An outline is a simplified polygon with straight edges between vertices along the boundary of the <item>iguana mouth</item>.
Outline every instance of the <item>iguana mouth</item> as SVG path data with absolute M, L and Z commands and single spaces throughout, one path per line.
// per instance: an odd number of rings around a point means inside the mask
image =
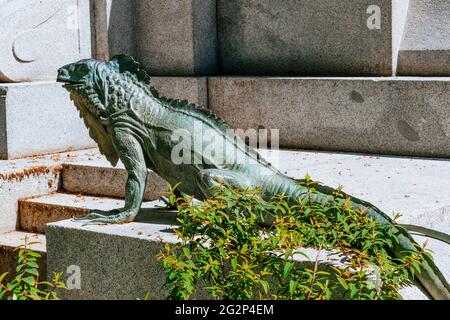
M 59 78 L 58 76 L 57 81 L 57 82 L 64 83 L 63 87 L 67 87 L 74 86 L 84 85 L 86 83 L 82 80 L 74 80 L 63 78 Z
M 71 73 L 67 69 L 63 68 L 58 69 L 57 79 L 56 77 L 57 82 L 65 83 L 66 84 L 65 86 L 85 85 L 85 81 L 80 77 L 73 77 Z

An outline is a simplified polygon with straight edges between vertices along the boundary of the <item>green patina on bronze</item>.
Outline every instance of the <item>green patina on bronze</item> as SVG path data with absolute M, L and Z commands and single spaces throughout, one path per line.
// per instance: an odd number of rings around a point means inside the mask
M 225 183 L 238 188 L 258 188 L 269 197 L 280 193 L 294 199 L 307 197 L 307 188 L 281 173 L 235 135 L 224 121 L 211 113 L 185 101 L 174 100 L 163 97 L 150 85 L 150 78 L 145 71 L 139 68 L 139 64 L 130 56 L 120 55 L 107 62 L 92 59 L 84 60 L 62 67 L 58 72 L 58 81 L 66 83 L 65 88 L 71 93 L 71 97 L 90 131 L 90 135 L 98 144 L 101 153 L 115 166 L 120 158 L 128 173 L 126 191 L 125 208 L 119 210 L 91 212 L 84 220 L 95 223 L 120 223 L 134 221 L 142 203 L 148 168 L 153 170 L 168 182 L 172 184 L 180 183 L 178 190 L 202 200 L 208 198 L 212 187 L 216 185 L 218 179 Z M 391 228 L 397 236 L 392 251 L 393 256 L 402 257 L 409 251 L 417 252 L 417 245 L 408 233 L 397 225 L 383 212 L 368 202 L 352 197 L 350 204 L 356 209 L 361 210 L 377 221 Z M 450 299 L 450 287 L 442 274 L 431 259 L 427 257 L 417 278 L 428 294 L 435 299 Z M 174 163 L 172 152 L 181 142 L 173 138 L 175 131 L 192 132 L 194 127 L 201 127 L 200 153 L 191 143 L 190 156 L 191 162 L 178 164 Z M 325 186 L 317 186 L 313 201 L 327 204 L 336 190 Z M 201 151 L 211 147 L 211 141 L 220 146 L 216 150 L 224 157 L 218 157 L 215 153 L 207 154 Z

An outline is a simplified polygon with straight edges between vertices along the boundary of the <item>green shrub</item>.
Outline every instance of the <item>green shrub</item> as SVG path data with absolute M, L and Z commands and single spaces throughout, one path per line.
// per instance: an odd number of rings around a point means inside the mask
M 212 299 L 402 299 L 397 290 L 409 283 L 426 253 L 425 248 L 403 260 L 393 258 L 387 253 L 394 237 L 384 226 L 372 220 L 363 212 L 353 209 L 349 204 L 349 199 L 343 198 L 340 188 L 334 195 L 334 200 L 324 205 L 313 202 L 309 196 L 291 206 L 282 195 L 265 202 L 258 190 L 247 190 L 241 191 L 222 185 L 215 189 L 213 197 L 203 202 L 196 202 L 191 198 L 176 199 L 172 189 L 168 192 L 171 203 L 179 205 L 177 215 L 180 226 L 176 232 L 182 242 L 175 245 L 167 245 L 159 255 L 167 274 L 166 285 L 170 292 L 170 299 L 192 299 L 204 289 Z M 333 267 L 323 270 L 319 269 L 318 258 L 309 265 L 294 261 L 295 256 L 303 253 L 298 249 L 307 247 L 323 250 L 337 249 L 351 258 L 344 270 Z M 311 195 L 315 193 L 315 183 L 307 176 L 304 184 Z M 368 279 L 369 270 L 377 270 L 375 279 Z M 274 224 L 264 226 L 263 221 L 270 216 Z
M 52 282 L 39 281 L 39 272 L 38 261 L 41 257 L 40 254 L 29 249 L 28 246 L 34 243 L 28 243 L 27 238 L 25 241 L 25 245 L 14 249 L 14 252 L 18 252 L 18 259 L 16 269 L 16 274 L 12 280 L 5 284 L 4 281 L 8 273 L 5 273 L 0 276 L 0 300 L 58 300 L 58 296 L 55 290 L 61 288 L 65 289 L 66 288 L 64 283 L 59 280 L 63 273 L 55 274 Z

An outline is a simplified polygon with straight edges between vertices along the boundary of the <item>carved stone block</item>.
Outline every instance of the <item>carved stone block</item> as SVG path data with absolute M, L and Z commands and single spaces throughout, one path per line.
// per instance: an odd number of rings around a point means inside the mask
M 90 7 L 89 0 L 44 0 L 40 1 L 30 0 L 13 1 L 9 0 L 0 0 L 0 82 L 17 82 L 56 79 L 56 71 L 60 66 L 82 58 L 87 58 L 91 56 L 91 44 Z
M 136 57 L 152 75 L 165 76 L 180 76 L 209 75 L 215 73 L 217 65 L 216 8 L 216 0 L 136 0 Z
M 82 149 L 97 146 L 89 136 L 83 122 L 79 118 L 78 112 L 69 98 L 68 94 L 59 83 L 49 82 L 17 83 L 0 84 L 0 159 L 18 158 L 35 155 L 60 152 L 70 149 Z
M 280 129 L 280 147 L 385 154 L 442 157 L 450 157 L 450 147 L 448 140 L 450 133 L 450 118 L 449 114 L 450 86 L 449 79 L 435 79 L 413 78 L 406 80 L 399 78 L 261 78 L 247 77 L 218 77 L 208 79 L 209 89 L 209 108 L 227 121 L 232 127 L 245 129 L 256 128 Z
M 222 74 L 239 75 L 321 75 L 325 76 L 342 75 L 392 75 L 393 69 L 393 45 L 393 35 L 399 35 L 398 29 L 404 26 L 400 15 L 393 14 L 398 6 L 401 10 L 408 1 L 400 0 L 287 0 L 283 1 L 261 0 L 217 0 L 219 55 L 219 63 Z

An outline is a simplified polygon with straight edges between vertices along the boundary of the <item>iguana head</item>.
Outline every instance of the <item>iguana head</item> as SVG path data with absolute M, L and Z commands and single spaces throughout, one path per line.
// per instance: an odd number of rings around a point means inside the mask
M 81 104 L 96 116 L 105 116 L 106 110 L 106 101 L 108 98 L 108 90 L 112 81 L 115 81 L 125 74 L 131 74 L 141 81 L 149 81 L 148 75 L 143 70 L 139 69 L 139 65 L 131 56 L 123 55 L 113 57 L 110 61 L 101 61 L 93 59 L 86 59 L 73 63 L 64 66 L 58 70 L 57 81 L 65 83 L 64 87 L 71 93 L 72 98 L 76 104 Z
M 57 81 L 67 83 L 66 87 L 82 85 L 84 86 L 88 86 L 92 84 L 94 80 L 95 73 L 99 64 L 101 64 L 101 62 L 94 59 L 86 59 L 64 66 L 58 70 L 58 74 Z

